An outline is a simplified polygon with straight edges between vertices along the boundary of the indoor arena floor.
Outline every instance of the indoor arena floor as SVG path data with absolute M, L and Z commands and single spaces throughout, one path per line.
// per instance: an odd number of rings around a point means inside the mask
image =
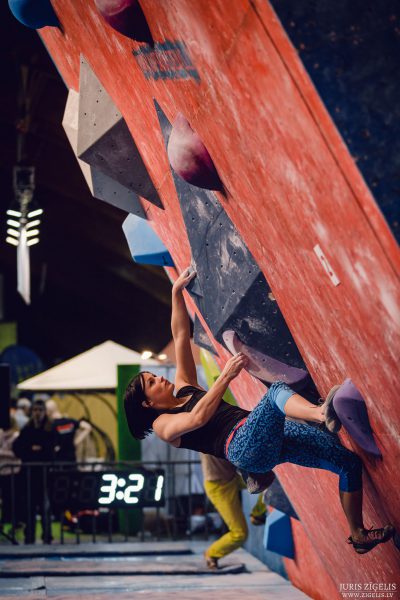
M 245 598 L 251 600 L 300 600 L 308 598 L 282 577 L 272 572 L 262 563 L 244 550 L 239 550 L 221 561 L 221 565 L 229 565 L 232 571 L 243 562 L 245 570 L 238 573 L 210 573 L 204 567 L 203 554 L 207 542 L 173 542 L 147 543 L 121 544 L 88 544 L 61 546 L 0 546 L 0 596 L 2 600 L 53 598 L 55 600 L 116 600 L 130 600 L 139 593 L 142 599 L 179 600 L 241 600 Z

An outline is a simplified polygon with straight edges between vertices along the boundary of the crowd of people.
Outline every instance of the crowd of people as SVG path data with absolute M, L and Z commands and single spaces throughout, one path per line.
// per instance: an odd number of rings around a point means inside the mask
M 1 519 L 2 524 L 11 522 L 24 525 L 25 543 L 35 543 L 36 515 L 40 514 L 42 527 L 42 538 L 45 543 L 51 543 L 51 529 L 48 491 L 49 481 L 48 472 L 43 463 L 56 463 L 63 468 L 69 468 L 76 463 L 76 449 L 91 432 L 91 425 L 85 421 L 80 421 L 61 414 L 56 403 L 52 400 L 37 399 L 32 402 L 26 398 L 20 398 L 11 412 L 9 429 L 0 430 L 0 483 L 2 504 Z

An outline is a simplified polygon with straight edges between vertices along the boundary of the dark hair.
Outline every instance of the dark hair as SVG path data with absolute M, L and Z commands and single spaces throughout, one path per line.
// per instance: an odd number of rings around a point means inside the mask
M 37 399 L 33 401 L 31 409 L 35 407 L 39 407 L 43 409 L 45 413 L 41 423 L 42 427 L 45 431 L 51 431 L 52 425 L 46 414 L 46 404 L 44 400 L 40 399 Z M 32 426 L 34 423 L 33 415 L 32 417 L 31 415 L 30 419 L 27 424 Z
M 144 392 L 144 386 L 143 371 L 131 380 L 127 387 L 124 398 L 124 406 L 128 427 L 133 437 L 137 439 L 143 439 L 148 435 L 152 433 L 152 426 L 155 419 L 159 416 L 159 412 L 152 408 L 143 406 L 142 403 L 148 401 Z

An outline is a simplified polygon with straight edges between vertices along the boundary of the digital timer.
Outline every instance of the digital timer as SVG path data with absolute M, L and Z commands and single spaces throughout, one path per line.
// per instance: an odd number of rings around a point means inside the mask
M 102 474 L 102 481 L 108 484 L 102 486 L 99 491 L 106 495 L 98 497 L 98 503 L 102 505 L 108 505 L 117 500 L 123 501 L 127 504 L 139 504 L 139 497 L 137 494 L 143 491 L 145 484 L 145 478 L 143 474 L 134 473 L 128 474 L 128 483 L 125 478 L 115 474 Z M 160 474 L 157 478 L 156 486 L 154 490 L 153 502 L 160 502 L 162 495 L 164 480 L 164 476 Z
M 136 468 L 130 471 L 102 471 L 84 472 L 75 470 L 61 471 L 55 471 L 51 474 L 50 495 L 52 506 L 56 509 L 93 509 L 101 507 L 113 507 L 118 508 L 164 506 L 164 488 L 165 476 L 164 471 L 160 470 L 151 471 L 143 468 Z

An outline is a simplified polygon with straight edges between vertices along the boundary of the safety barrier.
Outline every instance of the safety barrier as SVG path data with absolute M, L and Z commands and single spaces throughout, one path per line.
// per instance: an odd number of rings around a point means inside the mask
M 191 539 L 194 534 L 199 534 L 206 540 L 214 527 L 214 522 L 207 512 L 209 507 L 202 487 L 200 461 L 185 461 L 141 462 L 136 461 L 79 463 L 49 463 L 41 462 L 17 464 L 4 464 L 0 466 L 1 511 L 0 542 L 7 540 L 12 543 L 34 543 L 36 539 L 37 521 L 41 519 L 41 537 L 44 545 L 52 542 L 61 543 L 141 541 L 147 539 Z

